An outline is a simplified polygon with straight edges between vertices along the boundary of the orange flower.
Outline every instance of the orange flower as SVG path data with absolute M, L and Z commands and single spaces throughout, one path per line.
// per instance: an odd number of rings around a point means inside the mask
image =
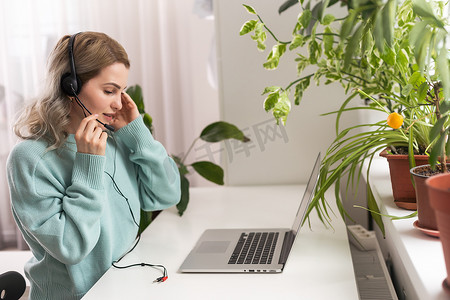
M 387 123 L 391 128 L 396 129 L 400 128 L 402 125 L 404 120 L 402 115 L 401 115 L 396 112 L 394 112 L 390 114 L 387 119 Z

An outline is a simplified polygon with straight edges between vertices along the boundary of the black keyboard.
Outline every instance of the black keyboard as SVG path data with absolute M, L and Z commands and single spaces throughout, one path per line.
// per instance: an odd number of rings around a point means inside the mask
M 279 235 L 279 232 L 254 232 L 246 233 L 242 233 L 236 246 L 229 260 L 228 264 L 271 264 L 273 256 Z

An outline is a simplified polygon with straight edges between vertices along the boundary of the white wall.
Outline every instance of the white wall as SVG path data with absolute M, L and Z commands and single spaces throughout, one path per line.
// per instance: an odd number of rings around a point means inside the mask
M 158 1 L 136 0 L 128 1 L 119 0 L 121 17 L 125 19 L 141 18 L 141 22 L 132 22 L 120 25 L 114 19 L 102 18 L 98 20 L 95 29 L 119 36 L 119 40 L 126 49 L 131 60 L 131 67 L 128 85 L 140 84 L 143 88 L 146 111 L 152 116 L 154 124 L 154 135 L 166 148 L 169 153 L 178 156 L 183 156 L 194 139 L 200 135 L 202 129 L 208 124 L 219 120 L 220 116 L 219 112 L 218 91 L 208 80 L 208 68 L 210 64 L 210 55 L 214 48 L 214 20 L 200 17 L 197 4 L 201 2 L 197 0 L 162 0 Z M 199 159 L 210 159 L 205 157 L 203 149 L 196 149 L 204 145 L 199 142 L 185 162 L 189 164 Z M 191 185 L 211 185 L 193 171 L 189 178 Z M 102 6 L 95 0 L 96 6 Z
M 184 147 L 182 151 L 187 151 L 189 146 L 200 134 L 204 127 L 213 122 L 219 121 L 220 117 L 218 94 L 218 90 L 213 81 L 209 80 L 208 73 L 209 70 L 216 67 L 215 61 L 210 60 L 216 58 L 210 54 L 215 54 L 214 31 L 214 20 L 211 18 L 201 18 L 195 10 L 196 2 L 203 2 L 194 0 L 176 0 L 177 6 L 176 17 L 184 20 L 184 22 L 180 22 L 177 31 L 177 37 L 181 46 L 179 51 L 185 52 L 186 61 L 179 61 L 183 69 L 184 75 L 190 79 L 184 82 L 190 85 L 184 89 L 189 92 L 190 103 L 184 103 L 184 106 L 176 109 L 181 110 L 181 114 L 184 120 Z M 207 156 L 203 148 L 206 145 L 200 141 L 196 143 L 185 163 L 191 163 L 198 160 L 207 160 L 212 158 L 216 164 L 220 164 L 220 157 L 216 156 L 213 157 Z M 214 185 L 200 176 L 193 171 L 189 178 L 191 186 L 207 186 Z M 183 153 L 171 153 L 176 155 L 180 155 Z
M 280 63 L 278 70 L 268 71 L 262 67 L 274 41 L 268 34 L 267 49 L 263 54 L 257 51 L 255 42 L 248 35 L 241 37 L 239 33 L 241 27 L 247 20 L 256 19 L 255 15 L 248 14 L 242 3 L 253 6 L 266 24 L 282 41 L 291 41 L 291 33 L 299 12 L 298 8 L 294 7 L 279 15 L 277 11 L 284 0 L 215 0 L 216 33 L 217 37 L 221 115 L 224 120 L 235 124 L 253 139 L 247 148 L 231 146 L 228 150 L 224 146 L 228 158 L 225 158 L 227 183 L 231 185 L 262 184 L 280 184 L 306 182 L 316 156 L 321 150 L 323 155 L 335 136 L 335 116 L 320 116 L 320 114 L 336 110 L 346 97 L 342 88 L 338 85 L 316 87 L 313 81 L 305 94 L 300 106 L 293 105 L 286 127 L 276 127 L 273 117 L 264 111 L 263 106 L 264 98 L 261 94 L 265 87 L 275 85 L 285 87 L 296 78 L 296 66 L 293 61 L 296 53 L 286 53 Z M 263 136 L 275 128 L 278 135 L 272 135 L 266 139 L 258 139 L 257 133 Z

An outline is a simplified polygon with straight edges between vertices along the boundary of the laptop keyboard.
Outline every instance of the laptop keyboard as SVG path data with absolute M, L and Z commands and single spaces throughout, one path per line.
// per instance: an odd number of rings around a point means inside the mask
M 236 246 L 229 260 L 228 264 L 269 264 L 271 263 L 279 235 L 279 232 L 254 232 L 246 233 L 242 233 Z

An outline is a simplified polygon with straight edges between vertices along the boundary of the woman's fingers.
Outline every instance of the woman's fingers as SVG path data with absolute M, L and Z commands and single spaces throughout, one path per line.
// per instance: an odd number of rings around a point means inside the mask
M 134 120 L 139 117 L 140 114 L 136 104 L 128 94 L 124 92 L 123 94 L 122 92 L 121 99 L 122 105 L 120 110 L 116 111 L 115 117 L 111 124 L 112 125 L 114 126 L 116 130 L 121 128 L 125 126 Z
M 99 115 L 92 115 L 83 119 L 79 126 L 76 132 L 75 137 L 78 152 L 97 155 L 105 155 L 107 135 L 102 129 L 96 119 Z
M 121 92 L 122 105 L 126 105 L 130 108 L 137 107 L 135 103 L 129 95 L 125 92 L 123 92 L 122 94 Z
M 121 96 L 122 102 L 122 110 L 128 124 L 139 116 L 139 111 L 136 104 L 128 94 L 124 92 Z

